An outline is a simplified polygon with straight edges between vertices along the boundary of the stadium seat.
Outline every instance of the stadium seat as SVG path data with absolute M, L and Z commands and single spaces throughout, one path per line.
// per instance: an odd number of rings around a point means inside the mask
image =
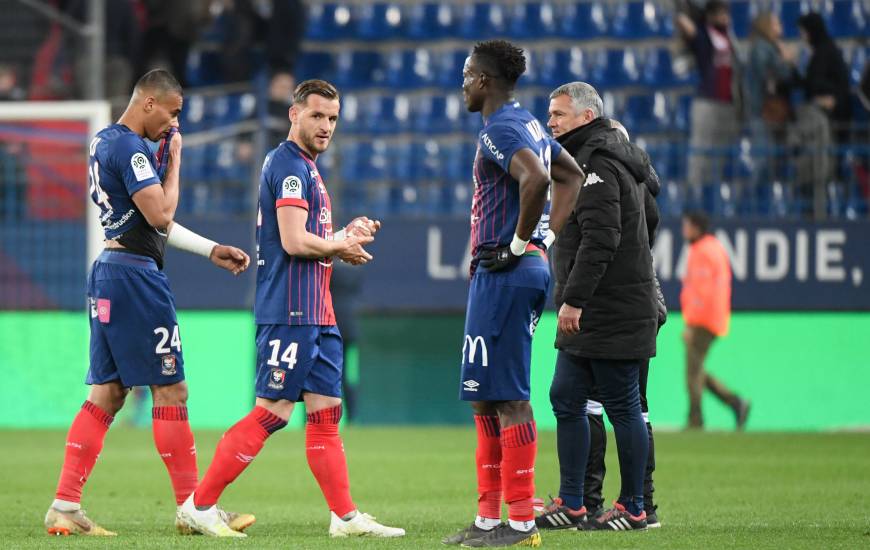
M 732 23 L 732 27 L 733 31 L 738 38 L 746 38 L 750 32 L 753 13 L 751 2 L 747 0 L 730 1 L 730 8 Z
M 403 34 L 403 14 L 399 4 L 390 2 L 363 2 L 354 6 L 354 14 L 356 38 L 373 41 L 395 39 Z
M 330 80 L 334 80 L 333 74 L 335 70 L 335 59 L 330 53 L 324 52 L 302 51 L 298 58 L 295 71 L 295 75 L 298 81 L 313 78 L 318 78 Z
M 635 51 L 628 48 L 616 48 L 607 50 L 601 50 L 595 53 L 594 65 L 590 75 L 596 87 L 616 87 L 636 84 L 641 80 Z
M 693 96 L 689 94 L 678 96 L 673 114 L 673 126 L 678 130 L 685 132 L 689 132 L 691 121 L 691 105 Z
M 203 130 L 206 126 L 206 99 L 200 94 L 189 94 L 185 99 L 179 123 L 180 130 L 185 133 L 191 133 Z M 187 151 L 185 148 L 185 160 Z
M 867 198 L 863 193 L 861 187 L 857 184 L 851 184 L 849 187 L 849 195 L 845 210 L 846 219 L 853 220 L 865 219 L 868 214 L 868 202 Z
M 865 68 L 870 60 L 870 47 L 864 48 L 859 46 L 853 49 L 850 67 L 850 79 L 853 85 L 858 85 L 863 74 Z
M 837 219 L 844 217 L 847 206 L 847 194 L 844 188 L 844 185 L 839 182 L 829 182 L 826 187 L 827 207 L 827 213 L 830 218 Z
M 669 129 L 672 117 L 668 108 L 666 96 L 661 91 L 653 94 L 632 95 L 627 98 L 621 120 L 624 125 L 632 135 L 639 133 L 652 133 L 665 131 Z
M 836 0 L 827 5 L 828 9 L 824 13 L 831 35 L 836 38 L 853 37 L 866 37 L 868 32 L 868 23 L 867 19 L 870 15 L 867 8 L 862 10 L 861 4 L 861 0 Z
M 656 13 L 656 5 L 650 0 L 634 0 L 632 1 L 616 3 L 615 12 L 611 29 L 612 36 L 625 39 L 640 39 L 647 38 L 657 35 L 659 23 Z
M 400 128 L 400 122 L 396 114 L 397 96 L 386 94 L 379 94 L 368 94 L 360 98 L 360 130 L 364 133 L 376 135 L 386 135 L 396 133 Z M 407 122 L 407 112 L 404 118 Z
M 642 82 L 647 85 L 658 88 L 671 86 L 678 83 L 678 77 L 674 74 L 672 62 L 671 53 L 667 48 L 657 48 L 640 54 L 642 58 Z
M 212 85 L 221 83 L 221 72 L 220 57 L 217 51 L 205 51 L 193 49 L 188 56 L 185 69 L 185 73 L 188 85 L 192 87 Z
M 664 37 L 672 38 L 675 32 L 674 25 L 674 16 L 673 3 L 659 0 L 656 12 L 658 16 L 658 35 Z
M 467 40 L 477 40 L 506 35 L 507 29 L 507 14 L 506 7 L 497 2 L 471 2 L 463 4 L 460 8 L 459 35 Z
M 560 49 L 555 52 L 556 58 L 555 62 L 559 70 L 561 80 L 558 82 L 549 83 L 554 87 L 565 82 L 576 81 L 584 81 L 589 79 L 589 70 L 587 64 L 587 56 L 585 56 L 583 48 L 576 46 L 569 49 Z
M 558 5 L 556 18 L 559 34 L 564 37 L 575 39 L 594 39 L 607 35 L 607 23 L 608 19 L 604 2 L 600 1 L 592 1 L 590 2 L 569 2 Z
M 382 66 L 379 54 L 373 51 L 351 51 L 347 49 L 341 49 L 337 55 L 335 61 L 335 70 L 334 83 L 341 89 L 357 89 L 371 85 L 376 67 Z
M 401 90 L 417 88 L 431 84 L 434 78 L 434 73 L 430 51 L 424 48 L 419 48 L 415 50 L 404 50 L 394 49 L 385 54 L 381 59 L 382 65 L 373 72 L 373 82 L 379 85 L 386 86 L 394 90 Z
M 354 37 L 354 31 L 351 7 L 349 3 L 342 2 L 338 3 L 331 2 L 323 4 L 316 2 L 309 4 L 306 30 L 306 36 L 313 40 L 330 41 L 350 39 Z
M 406 37 L 415 40 L 430 40 L 454 36 L 457 22 L 457 11 L 454 5 L 443 3 L 426 2 L 424 3 L 411 3 L 407 6 L 405 18 L 406 22 Z
M 456 90 L 460 90 L 462 83 L 462 73 L 465 60 L 468 57 L 469 51 L 465 49 L 456 49 L 437 52 L 433 52 L 434 60 L 433 58 L 434 81 L 436 85 L 449 91 Z
M 457 93 L 447 95 L 439 94 L 425 95 L 417 97 L 412 103 L 411 127 L 413 131 L 423 134 L 436 134 L 453 132 L 461 130 L 461 115 L 465 109 L 461 96 Z
M 513 38 L 518 39 L 535 38 L 543 36 L 554 36 L 557 32 L 555 7 L 551 2 L 538 0 L 519 2 L 512 8 L 509 29 L 509 35 Z

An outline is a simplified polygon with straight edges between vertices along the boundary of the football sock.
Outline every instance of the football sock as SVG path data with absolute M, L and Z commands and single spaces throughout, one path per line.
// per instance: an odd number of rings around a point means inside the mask
M 532 501 L 534 493 L 534 466 L 537 447 L 536 442 L 536 426 L 534 421 L 524 423 L 501 429 L 502 462 L 501 467 L 504 498 L 508 505 L 509 520 L 519 522 L 534 522 L 534 517 Z
M 152 426 L 155 445 L 168 471 L 172 484 L 177 505 L 181 505 L 196 488 L 199 479 L 197 466 L 195 442 L 188 421 L 188 412 L 186 406 L 164 406 L 152 408 Z
M 535 525 L 534 520 L 524 521 L 520 521 L 510 519 L 509 524 L 514 530 L 527 532 L 531 530 Z
M 82 489 L 93 468 L 103 446 L 105 436 L 114 418 L 96 405 L 89 401 L 85 401 L 72 423 L 67 435 L 64 461 L 56 492 L 56 499 L 70 503 L 79 503 L 81 499 Z
M 342 441 L 339 434 L 338 426 L 342 413 L 342 406 L 338 406 L 313 412 L 307 414 L 306 433 L 306 456 L 310 468 L 321 489 L 330 510 L 340 517 L 345 517 L 356 509 L 352 501 L 345 454 Z
M 479 528 L 485 530 L 490 530 L 498 526 L 501 522 L 500 518 L 491 518 L 485 517 L 478 515 L 475 520 L 475 525 Z
M 502 485 L 501 472 L 502 452 L 500 438 L 500 425 L 498 416 L 480 415 L 474 415 L 477 435 L 476 463 L 478 487 L 478 517 L 491 519 L 495 518 L 496 524 L 500 523 L 502 500 Z M 477 527 L 488 528 L 481 525 Z
M 194 504 L 199 508 L 207 508 L 215 504 L 226 487 L 236 479 L 261 450 L 266 440 L 271 434 L 287 425 L 286 421 L 262 407 L 255 406 L 252 411 L 233 426 L 224 434 L 216 449 L 214 457 L 202 481 L 194 493 Z

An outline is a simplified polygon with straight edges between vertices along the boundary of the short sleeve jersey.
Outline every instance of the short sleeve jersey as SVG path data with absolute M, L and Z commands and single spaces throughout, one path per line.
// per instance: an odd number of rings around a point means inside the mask
M 257 277 L 255 303 L 255 323 L 261 324 L 304 325 L 335 325 L 335 320 L 330 289 L 332 258 L 310 259 L 288 255 L 282 247 L 276 211 L 282 207 L 307 209 L 306 231 L 325 239 L 333 239 L 332 218 L 330 197 L 312 158 L 291 141 L 285 141 L 266 155 L 260 180 L 257 225 Z
M 539 122 L 515 101 L 504 105 L 489 117 L 479 135 L 473 171 L 474 193 L 472 202 L 471 225 L 472 255 L 476 257 L 481 247 L 491 246 L 495 247 L 508 245 L 512 240 L 518 220 L 520 203 L 519 184 L 510 174 L 509 167 L 514 154 L 525 148 L 531 149 L 541 160 L 549 173 L 552 158 L 561 152 L 561 146 L 545 132 Z M 549 199 L 543 215 L 531 238 L 532 242 L 542 243 L 549 228 Z
M 152 151 L 143 138 L 122 124 L 114 124 L 97 133 L 89 145 L 89 186 L 90 198 L 100 207 L 100 221 L 107 239 L 114 239 L 124 234 L 137 225 L 147 222 L 132 200 L 132 196 L 138 191 L 148 186 L 161 183 L 156 171 L 156 160 Z

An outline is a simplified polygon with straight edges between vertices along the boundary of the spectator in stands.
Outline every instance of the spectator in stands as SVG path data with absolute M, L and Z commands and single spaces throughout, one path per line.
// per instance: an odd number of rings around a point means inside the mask
M 698 96 L 693 99 L 691 110 L 690 149 L 688 172 L 688 181 L 697 194 L 700 185 L 721 179 L 724 155 L 721 150 L 731 146 L 736 142 L 740 129 L 740 109 L 739 63 L 733 35 L 728 4 L 720 0 L 710 0 L 705 5 L 702 17 L 694 19 L 686 13 L 677 13 L 676 25 L 692 51 L 700 77 Z
M 719 381 L 705 371 L 704 360 L 714 340 L 727 334 L 730 321 L 731 283 L 731 272 L 728 254 L 720 242 L 710 231 L 709 218 L 702 212 L 691 212 L 683 215 L 682 228 L 683 237 L 690 245 L 680 299 L 685 330 L 683 335 L 686 346 L 687 381 L 690 402 L 688 427 L 694 429 L 702 428 L 701 398 L 705 386 L 734 411 L 738 430 L 744 427 L 749 411 L 749 402 L 740 398 Z
M 780 150 L 784 146 L 786 125 L 791 118 L 790 89 L 791 78 L 797 52 L 782 41 L 783 30 L 779 19 L 774 13 L 766 12 L 758 15 L 753 22 L 743 83 L 745 108 L 752 137 L 752 144 L 755 157 L 754 181 L 758 184 L 767 184 L 780 176 Z
M 18 75 L 13 66 L 5 64 L 0 64 L 0 101 L 20 101 L 26 99 L 26 92 L 18 85 Z
M 825 186 L 831 175 L 829 148 L 832 140 L 838 145 L 848 141 L 851 115 L 849 71 L 842 54 L 830 36 L 822 16 L 817 13 L 809 13 L 800 17 L 798 24 L 802 39 L 809 45 L 812 53 L 805 74 L 794 73 L 804 91 L 806 103 L 799 108 L 797 115 L 797 140 L 805 149 L 798 157 L 798 187 L 800 195 L 808 200 L 812 197 L 813 213 L 817 220 L 826 216 L 825 195 Z

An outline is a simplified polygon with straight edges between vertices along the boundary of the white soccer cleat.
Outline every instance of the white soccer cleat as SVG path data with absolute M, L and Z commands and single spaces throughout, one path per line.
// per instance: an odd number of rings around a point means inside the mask
M 329 530 L 330 537 L 370 536 L 379 537 L 399 537 L 405 535 L 405 530 L 401 528 L 390 527 L 382 525 L 375 521 L 374 517 L 368 514 L 357 511 L 356 515 L 349 520 L 345 521 L 332 512 Z
M 191 530 L 205 535 L 217 537 L 230 537 L 243 538 L 247 536 L 243 533 L 235 531 L 229 527 L 225 521 L 217 506 L 212 506 L 206 510 L 198 510 L 194 504 L 192 493 L 178 510 L 177 519 L 188 526 Z

